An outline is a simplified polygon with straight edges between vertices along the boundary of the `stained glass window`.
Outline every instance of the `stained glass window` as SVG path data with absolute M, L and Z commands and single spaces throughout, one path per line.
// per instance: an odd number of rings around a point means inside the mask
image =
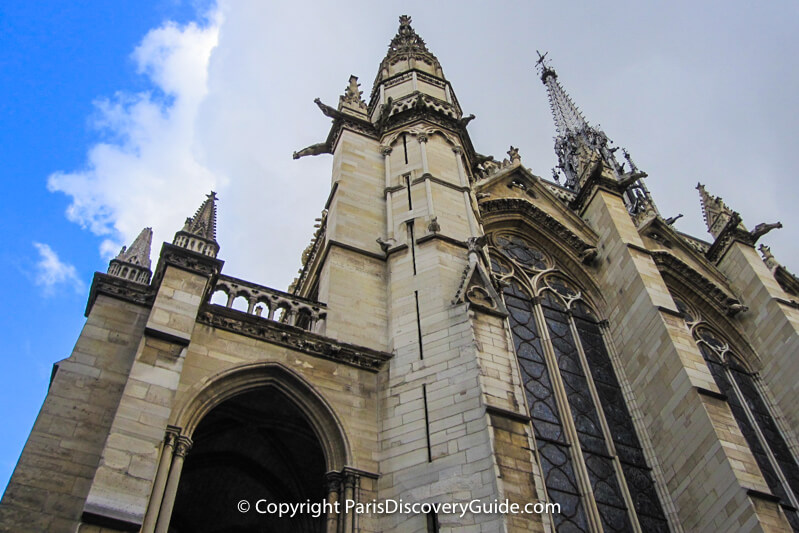
M 726 397 L 732 413 L 772 494 L 777 497 L 793 530 L 799 532 L 799 515 L 796 510 L 799 499 L 799 467 L 778 427 L 769 407 L 761 394 L 755 375 L 746 369 L 740 358 L 725 340 L 709 328 L 707 323 L 681 299 L 675 297 L 675 302 L 683 315 L 697 342 L 699 348 L 719 389 Z
M 668 527 L 654 484 L 608 353 L 597 316 L 585 302 L 577 285 L 555 267 L 555 263 L 541 248 L 522 236 L 510 233 L 492 235 L 492 265 L 497 276 L 505 281 L 504 295 L 517 357 L 521 371 L 547 494 L 550 500 L 561 505 L 561 513 L 553 515 L 557 531 L 589 531 L 589 514 L 593 508 L 605 532 L 624 532 L 632 530 L 636 521 L 644 532 L 667 532 Z M 589 494 L 579 489 L 590 485 Z

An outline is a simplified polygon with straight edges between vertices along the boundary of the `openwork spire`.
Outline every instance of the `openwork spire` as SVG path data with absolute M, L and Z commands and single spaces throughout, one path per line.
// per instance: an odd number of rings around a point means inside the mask
M 153 230 L 149 227 L 143 229 L 133 242 L 129 248 L 124 246 L 116 257 L 110 261 L 107 274 L 145 284 L 149 283 L 151 275 L 151 266 L 150 253 Z
M 623 184 L 624 200 L 629 212 L 641 221 L 658 215 L 657 209 L 641 179 L 648 176 L 635 166 L 628 153 L 623 151 L 629 168 L 625 170 L 625 163 L 619 163 L 615 156 L 618 147 L 610 147 L 613 143 L 600 128 L 591 126 L 558 81 L 556 71 L 547 63 L 546 55 L 539 52 L 536 67 L 546 88 L 556 128 L 555 149 L 559 162 L 558 168 L 566 175 L 565 187 L 578 192 L 591 175 L 598 170 L 612 177 Z
M 182 230 L 176 233 L 173 244 L 213 257 L 217 255 L 219 248 L 216 238 L 216 220 L 217 216 L 216 203 L 216 193 L 212 191 L 206 198 L 193 217 L 187 218 Z
M 699 192 L 703 215 L 704 220 L 709 231 L 714 237 L 718 236 L 733 216 L 736 213 L 726 205 L 720 197 L 714 196 L 708 192 L 703 184 L 698 183 L 696 188 Z
M 578 133 L 590 127 L 578 108 L 557 80 L 557 74 L 553 68 L 546 64 L 546 53 L 543 55 L 539 55 L 537 66 L 540 72 L 542 81 L 546 87 L 556 128 L 559 135 L 565 135 L 569 133 Z

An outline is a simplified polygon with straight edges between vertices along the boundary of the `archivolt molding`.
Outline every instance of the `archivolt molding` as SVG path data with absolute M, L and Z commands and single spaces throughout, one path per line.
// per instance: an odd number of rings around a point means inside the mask
M 683 286 L 702 295 L 722 314 L 732 316 L 747 309 L 738 299 L 731 295 L 721 287 L 701 274 L 667 251 L 652 251 L 651 255 L 661 273 L 669 275 L 675 279 Z
M 293 371 L 278 363 L 272 362 L 263 362 L 244 365 L 223 371 L 207 379 L 197 383 L 188 391 L 187 400 L 176 410 L 178 414 L 173 425 L 182 428 L 181 434 L 190 438 L 202 419 L 214 408 L 234 396 L 263 387 L 274 387 L 290 399 L 303 412 L 317 436 L 324 452 L 328 471 L 338 471 L 351 463 L 352 457 L 349 443 L 342 424 L 329 404 L 314 390 L 313 386 Z
M 722 362 L 727 363 L 729 354 L 735 355 L 739 362 L 751 372 L 756 373 L 762 366 L 762 360 L 751 347 L 744 334 L 720 312 L 716 306 L 708 306 L 702 295 L 690 287 L 683 287 L 685 290 L 679 290 L 669 287 L 670 292 L 693 338 L 697 341 L 702 341 L 710 345 L 702 336 L 702 331 L 709 332 L 724 343 L 723 347 L 711 346 L 718 354 Z
M 480 202 L 479 206 L 481 213 L 486 220 L 495 215 L 508 214 L 521 215 L 535 227 L 545 230 L 552 235 L 555 242 L 562 243 L 568 246 L 582 263 L 589 263 L 596 257 L 597 251 L 594 245 L 584 240 L 569 229 L 556 219 L 527 200 L 516 198 L 502 198 Z

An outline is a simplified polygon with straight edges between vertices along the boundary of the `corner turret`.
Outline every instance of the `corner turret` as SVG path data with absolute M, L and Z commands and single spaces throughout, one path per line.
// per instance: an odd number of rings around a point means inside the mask
M 216 193 L 212 191 L 197 211 L 194 217 L 187 218 L 183 228 L 175 234 L 173 244 L 211 257 L 216 258 L 219 250 L 219 245 L 216 240 L 216 219 L 217 215 L 216 204 Z
M 151 268 L 150 252 L 153 230 L 148 227 L 143 229 L 133 242 L 129 248 L 124 246 L 116 257 L 110 261 L 107 273 L 111 275 L 146 285 L 149 284 L 152 273 Z

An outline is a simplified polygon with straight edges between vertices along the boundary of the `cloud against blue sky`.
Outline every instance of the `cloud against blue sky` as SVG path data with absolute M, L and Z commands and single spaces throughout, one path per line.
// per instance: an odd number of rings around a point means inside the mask
M 6 423 L 6 438 L 0 447 L 0 477 L 7 480 L 48 386 L 44 368 L 69 355 L 83 322 L 82 315 L 92 274 L 145 226 L 154 227 L 154 255 L 213 188 L 220 196 L 218 238 L 226 273 L 282 289 L 291 282 L 330 188 L 330 157 L 291 159 L 292 151 L 325 140 L 330 123 L 312 103 L 315 96 L 334 106 L 352 74 L 358 75 L 365 98 L 401 13 L 413 16 L 413 25 L 439 59 L 465 113 L 478 116 L 468 127 L 477 151 L 502 157 L 510 145 L 519 147 L 523 164 L 545 178 L 556 163 L 553 147 L 554 130 L 545 91 L 533 68 L 536 50 L 548 51 L 560 80 L 591 124 L 599 124 L 616 143 L 629 149 L 637 165 L 649 174 L 647 183 L 664 217 L 684 213 L 676 228 L 707 239 L 695 187 L 699 180 L 742 214 L 748 226 L 781 220 L 786 227 L 765 237 L 778 261 L 799 270 L 797 180 L 793 167 L 799 112 L 799 71 L 793 64 L 799 56 L 799 5 L 794 2 L 545 3 L 537 2 L 404 2 L 401 6 L 371 2 L 282 3 L 245 0 L 193 3 L 174 0 L 67 4 L 41 1 L 0 7 L 0 121 L 0 156 L 8 200 L 0 208 L 7 224 L 3 271 L 10 284 L 3 321 L 7 331 L 1 363 L 0 403 L 14 406 Z M 45 288 L 67 288 L 43 297 Z

